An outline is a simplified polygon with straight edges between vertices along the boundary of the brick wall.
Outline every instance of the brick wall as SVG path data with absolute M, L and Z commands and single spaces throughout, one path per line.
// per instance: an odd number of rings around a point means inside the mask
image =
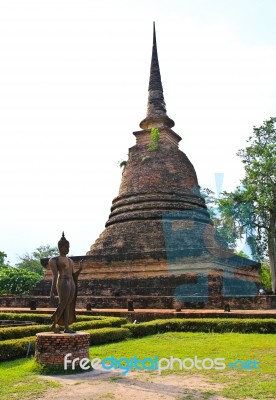
M 89 358 L 89 343 L 90 335 L 86 333 L 79 332 L 75 334 L 56 334 L 49 332 L 45 332 L 36 334 L 36 340 L 35 357 L 38 362 L 47 366 L 64 366 L 64 358 L 67 354 L 71 353 L 70 360 L 75 358 L 79 358 L 75 365 L 79 365 L 79 360 L 83 358 Z

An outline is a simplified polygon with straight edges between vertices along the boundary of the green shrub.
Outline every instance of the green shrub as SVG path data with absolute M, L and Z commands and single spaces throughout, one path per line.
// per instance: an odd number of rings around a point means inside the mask
M 259 275 L 261 283 L 263 284 L 265 288 L 268 292 L 272 290 L 272 281 L 270 269 L 269 265 L 269 261 L 265 260 L 261 262 L 261 268 L 259 271 Z
M 7 267 L 9 268 L 3 267 L 5 268 L 0 268 L 0 295 L 11 294 L 17 295 L 28 294 L 30 289 L 36 285 L 41 279 L 41 275 L 35 272 L 33 272 L 24 268 L 12 267 Z
M 25 337 L 34 336 L 38 333 L 41 332 L 50 331 L 50 326 L 46 325 L 32 325 L 30 326 L 9 327 L 0 329 L 0 341 L 4 340 L 21 338 Z
M 14 320 L 27 321 L 31 321 L 39 323 L 51 323 L 51 315 L 53 314 L 49 314 L 27 313 L 16 313 L 4 312 L 0 312 L 0 320 Z M 107 317 L 102 316 L 96 316 L 82 315 L 78 315 L 77 318 L 78 321 L 97 320 L 101 320 Z
M 143 337 L 143 336 L 172 331 L 185 332 L 209 332 L 224 333 L 228 332 L 247 333 L 276 333 L 276 321 L 272 319 L 236 319 L 232 318 L 222 319 L 219 318 L 215 319 L 206 319 L 178 319 L 156 320 L 139 324 L 127 324 L 125 327 L 129 329 L 133 337 Z
M 101 316 L 85 315 L 77 315 L 77 322 L 91 320 L 102 320 L 106 318 L 109 318 L 105 316 Z
M 125 318 L 107 318 L 109 321 L 109 327 L 101 327 L 101 323 L 108 321 L 85 321 L 73 324 L 74 328 L 81 329 L 90 334 L 90 345 L 97 345 L 125 340 L 129 337 L 141 337 L 158 333 L 171 332 L 175 331 L 182 332 L 209 332 L 224 333 L 228 332 L 245 333 L 276 333 L 276 321 L 272 319 L 238 319 L 234 318 L 200 319 L 167 319 L 155 320 L 139 324 L 125 324 Z M 0 361 L 10 360 L 24 357 L 28 354 L 34 354 L 35 336 L 31 336 L 38 332 L 49 330 L 50 326 L 40 325 L 32 326 L 8 328 L 3 328 L 1 332 L 0 353 Z M 123 328 L 111 326 L 113 324 L 120 324 L 124 324 Z M 8 340 L 7 337 L 14 338 Z M 28 337 L 21 337 L 28 335 Z
M 71 328 L 75 330 L 81 330 L 94 329 L 108 327 L 121 327 L 121 325 L 127 324 L 127 320 L 124 318 L 111 317 L 107 317 L 101 320 L 94 320 L 78 322 L 71 324 Z
M 0 328 L 0 341 L 3 340 L 13 339 L 27 337 L 36 335 L 36 333 L 47 331 L 50 331 L 50 321 L 48 325 L 32 325 L 26 326 L 10 327 Z M 100 319 L 95 318 L 91 318 L 88 320 L 84 320 L 80 322 L 77 322 L 71 325 L 71 328 L 78 331 L 82 330 L 103 328 L 106 327 L 120 327 L 127 322 L 125 318 L 109 317 L 103 317 Z
M 0 312 L 0 320 L 14 320 L 27 321 L 31 321 L 39 323 L 47 323 L 51 324 L 51 314 L 24 313 L 18 313 Z M 114 322 L 114 326 L 120 326 L 127 323 L 127 319 L 119 317 L 99 316 L 81 315 L 77 315 L 77 320 L 78 322 L 85 321 L 112 321 Z
M 100 328 L 102 329 L 88 330 L 84 332 L 91 334 L 90 335 L 90 345 L 96 345 L 109 343 L 114 342 L 122 341 L 131 336 L 131 334 L 129 330 L 124 328 Z
M 160 136 L 158 128 L 152 128 L 150 134 L 151 140 L 148 146 L 148 150 L 151 151 L 156 151 L 158 149 L 159 145 Z
M 28 321 L 32 321 L 37 323 L 46 324 L 51 323 L 50 314 L 46 314 L 26 313 L 17 313 L 1 312 L 0 315 L 0 320 L 11 320 Z
M 1 342 L 0 343 L 0 361 L 5 361 L 12 360 L 25 357 L 31 355 L 33 355 L 35 351 L 35 337 L 24 337 L 26 338 L 6 340 Z
M 34 354 L 35 350 L 35 344 L 36 340 L 35 335 L 31 337 L 26 337 L 18 339 L 14 339 L 6 340 L 0 342 L 0 361 L 6 361 L 25 357 Z M 102 328 L 100 329 L 93 329 L 85 331 L 85 332 L 90 334 L 90 344 L 95 345 L 108 343 L 121 341 L 131 336 L 130 330 L 123 328 Z

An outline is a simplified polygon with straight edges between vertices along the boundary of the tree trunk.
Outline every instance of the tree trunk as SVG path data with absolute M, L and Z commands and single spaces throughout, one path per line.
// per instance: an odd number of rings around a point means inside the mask
M 268 239 L 268 244 L 269 260 L 271 276 L 272 286 L 272 290 L 275 295 L 276 289 L 276 213 L 271 212 L 270 215 L 270 219 Z

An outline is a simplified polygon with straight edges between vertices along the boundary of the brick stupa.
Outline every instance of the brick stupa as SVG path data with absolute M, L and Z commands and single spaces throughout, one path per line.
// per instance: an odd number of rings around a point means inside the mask
M 179 150 L 180 136 L 172 130 L 175 122 L 168 117 L 164 98 L 158 59 L 155 29 L 154 27 L 148 99 L 147 116 L 140 124 L 141 131 L 133 132 L 137 143 L 129 149 L 128 159 L 124 168 L 118 196 L 113 200 L 110 214 L 105 229 L 84 257 L 85 268 L 79 278 L 79 306 L 84 306 L 88 301 L 94 308 L 109 307 L 125 308 L 127 299 L 133 299 L 135 308 L 174 308 L 177 301 L 183 307 L 222 307 L 225 302 L 240 308 L 254 308 L 252 300 L 257 294 L 259 281 L 258 272 L 260 266 L 256 262 L 235 255 L 216 234 L 200 190 L 195 169 L 185 154 Z M 48 294 L 51 274 L 47 269 L 45 280 L 37 289 L 36 294 Z M 155 150 L 150 150 L 152 128 L 157 128 L 159 135 Z M 77 262 L 82 257 L 70 257 Z

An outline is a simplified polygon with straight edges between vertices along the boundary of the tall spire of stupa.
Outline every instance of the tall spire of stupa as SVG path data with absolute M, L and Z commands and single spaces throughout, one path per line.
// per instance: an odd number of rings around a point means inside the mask
M 166 105 L 164 99 L 163 90 L 159 65 L 158 57 L 156 40 L 155 23 L 153 23 L 153 41 L 152 54 L 149 83 L 148 94 L 147 116 L 140 124 L 141 129 L 149 129 L 157 127 L 168 127 L 170 128 L 174 126 L 174 121 L 170 119 L 167 115 L 166 109 Z

